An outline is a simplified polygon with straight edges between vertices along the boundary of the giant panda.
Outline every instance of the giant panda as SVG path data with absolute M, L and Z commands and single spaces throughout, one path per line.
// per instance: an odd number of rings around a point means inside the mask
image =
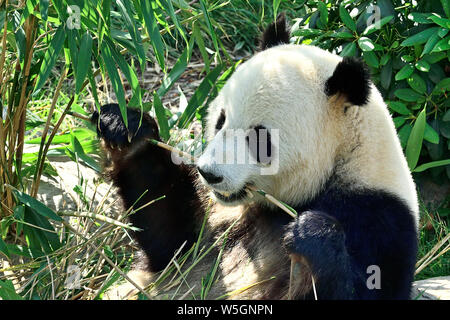
M 369 73 L 362 61 L 352 58 L 343 58 L 313 46 L 290 44 L 285 18 L 281 16 L 263 33 L 261 50 L 238 68 L 209 106 L 205 134 L 207 147 L 194 165 L 174 163 L 171 153 L 148 142 L 148 138 L 159 140 L 157 123 L 152 117 L 128 108 L 128 130 L 124 125 L 117 104 L 106 105 L 92 117 L 111 165 L 106 170 L 115 185 L 126 209 L 141 207 L 152 200 L 166 196 L 130 216 L 131 223 L 142 230 L 133 234 L 141 249 L 135 268 L 127 276 L 134 284 L 126 283 L 109 291 L 108 298 L 128 298 L 136 292 L 134 283 L 143 288 L 150 284 L 171 261 L 175 253 L 180 257 L 195 245 L 202 229 L 202 246 L 216 245 L 187 275 L 188 287 L 166 292 L 166 296 L 178 298 L 190 290 L 186 297 L 198 296 L 205 278 L 220 257 L 214 281 L 207 298 L 227 297 L 238 299 L 409 299 L 417 250 L 418 206 L 416 190 L 399 142 L 392 119 L 380 93 L 371 81 Z M 214 157 L 219 151 L 228 154 L 235 138 L 233 130 L 248 134 L 243 151 L 254 160 L 244 164 L 236 162 L 236 156 L 221 163 Z M 257 193 L 248 192 L 248 186 L 263 190 L 299 213 L 295 219 Z M 276 159 L 277 165 L 271 174 L 262 174 L 262 169 L 270 167 Z M 256 147 L 251 145 L 248 136 L 256 137 Z M 190 267 L 188 260 L 182 268 Z

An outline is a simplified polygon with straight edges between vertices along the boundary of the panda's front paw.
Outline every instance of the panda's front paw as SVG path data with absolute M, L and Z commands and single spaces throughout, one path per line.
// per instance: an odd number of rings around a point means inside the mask
M 158 128 L 154 119 L 147 114 L 142 114 L 139 110 L 127 108 L 127 112 L 128 128 L 126 127 L 121 114 L 120 109 L 118 104 L 108 104 L 101 107 L 100 114 L 96 111 L 92 114 L 91 121 L 96 127 L 98 135 L 105 142 L 106 146 L 113 149 L 117 147 L 121 148 L 129 146 L 133 142 L 139 141 L 145 138 L 149 138 L 159 140 Z
M 289 254 L 299 257 L 308 264 L 312 270 L 322 270 L 325 268 L 329 268 L 336 264 L 344 256 L 346 251 L 345 246 L 345 235 L 343 230 L 338 221 L 326 214 L 314 211 L 307 211 L 300 214 L 298 218 L 288 225 L 284 239 L 284 245 Z

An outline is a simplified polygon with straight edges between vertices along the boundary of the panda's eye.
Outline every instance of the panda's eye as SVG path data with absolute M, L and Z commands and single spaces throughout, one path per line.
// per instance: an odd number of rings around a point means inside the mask
M 272 150 L 271 137 L 269 131 L 264 126 L 259 125 L 250 130 L 246 138 L 249 148 L 251 155 L 256 159 L 258 163 L 266 164 L 270 164 L 271 160 Z
M 220 130 L 223 126 L 226 119 L 225 112 L 225 111 L 223 108 L 216 124 L 215 128 L 217 131 Z

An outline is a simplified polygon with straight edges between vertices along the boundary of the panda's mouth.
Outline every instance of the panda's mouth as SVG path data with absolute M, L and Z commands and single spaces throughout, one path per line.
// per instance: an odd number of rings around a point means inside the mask
M 225 203 L 229 203 L 241 201 L 242 200 L 248 196 L 248 192 L 244 186 L 243 188 L 238 191 L 233 193 L 220 191 L 214 190 L 213 191 L 214 194 L 217 199 Z

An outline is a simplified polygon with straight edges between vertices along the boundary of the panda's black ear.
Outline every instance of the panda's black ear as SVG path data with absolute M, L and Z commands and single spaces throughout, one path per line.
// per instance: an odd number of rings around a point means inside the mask
M 261 45 L 261 49 L 264 50 L 271 47 L 281 44 L 289 44 L 290 35 L 286 25 L 286 19 L 284 13 L 280 13 L 277 17 L 275 22 L 271 23 L 264 32 L 262 38 Z
M 331 77 L 326 81 L 325 88 L 325 92 L 329 97 L 338 93 L 343 94 L 346 98 L 346 100 L 354 105 L 363 105 L 367 103 L 370 89 L 370 73 L 366 65 L 361 60 L 350 57 L 344 57 L 342 61 L 338 64 Z

